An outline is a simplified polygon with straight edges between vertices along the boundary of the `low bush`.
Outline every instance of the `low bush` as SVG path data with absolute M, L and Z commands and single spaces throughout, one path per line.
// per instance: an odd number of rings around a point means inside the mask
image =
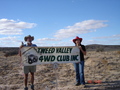
M 96 52 L 103 52 L 104 50 L 104 48 L 98 48 L 97 47 Z

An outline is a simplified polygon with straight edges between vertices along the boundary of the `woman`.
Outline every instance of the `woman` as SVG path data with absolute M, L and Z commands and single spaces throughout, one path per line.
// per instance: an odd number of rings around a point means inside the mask
M 74 65 L 76 73 L 76 85 L 75 83 L 76 86 L 81 85 L 85 85 L 84 72 L 84 55 L 86 55 L 86 51 L 85 46 L 81 44 L 82 40 L 82 38 L 80 38 L 78 36 L 74 39 L 73 40 L 74 44 L 75 42 L 75 46 L 78 46 L 80 50 L 80 62 L 76 63 L 74 63 Z

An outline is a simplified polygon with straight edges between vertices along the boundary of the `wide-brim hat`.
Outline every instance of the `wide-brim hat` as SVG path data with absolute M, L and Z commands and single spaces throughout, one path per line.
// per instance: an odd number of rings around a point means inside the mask
M 24 39 L 26 42 L 27 40 L 27 38 L 32 38 L 32 42 L 34 40 L 34 36 L 28 35 L 29 36 L 25 36 Z
M 75 39 L 73 39 L 74 44 L 75 42 L 75 41 L 79 39 L 80 41 L 81 42 L 82 42 L 82 38 L 79 38 L 77 35 Z

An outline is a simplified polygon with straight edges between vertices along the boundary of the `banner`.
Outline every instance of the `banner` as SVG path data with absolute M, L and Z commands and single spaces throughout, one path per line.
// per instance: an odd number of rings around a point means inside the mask
M 28 66 L 42 64 L 58 63 L 71 63 L 80 62 L 80 51 L 78 47 L 74 46 L 66 46 L 62 47 L 24 47 L 21 49 L 22 57 L 22 61 L 24 66 Z

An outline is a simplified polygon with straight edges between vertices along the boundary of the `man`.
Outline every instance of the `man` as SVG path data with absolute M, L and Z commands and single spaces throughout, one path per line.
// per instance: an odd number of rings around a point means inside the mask
M 78 36 L 74 39 L 73 40 L 74 44 L 75 42 L 75 46 L 78 46 L 80 50 L 80 62 L 74 64 L 76 73 L 76 84 L 74 85 L 79 86 L 77 85 L 85 86 L 84 72 L 84 55 L 86 55 L 86 51 L 85 46 L 81 44 L 82 40 L 82 38 L 80 38 Z
M 25 86 L 24 90 L 28 90 L 27 81 L 28 83 L 28 75 L 30 72 L 31 76 L 31 89 L 34 90 L 34 72 L 36 72 L 36 65 L 32 66 L 23 66 L 24 72 L 24 82 Z M 31 47 L 36 47 L 36 45 L 34 44 L 32 44 L 32 42 L 34 39 L 34 37 L 30 35 L 27 36 L 23 39 L 28 43 L 26 44 L 21 43 L 23 44 L 20 46 L 20 50 L 22 47 L 28 47 L 26 46 Z M 21 52 L 19 49 L 19 54 L 21 58 Z

